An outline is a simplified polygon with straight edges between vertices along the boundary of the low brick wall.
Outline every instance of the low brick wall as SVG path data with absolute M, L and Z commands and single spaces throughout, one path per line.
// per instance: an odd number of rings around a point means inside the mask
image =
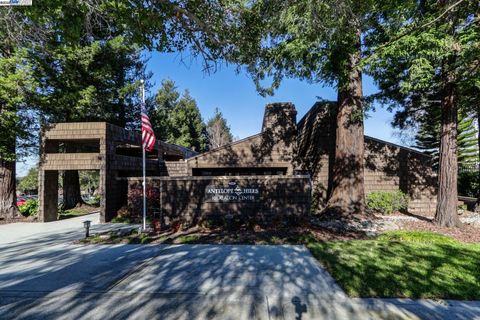
M 148 214 L 152 215 L 155 211 L 159 211 L 161 205 L 163 209 L 163 216 L 167 224 L 177 221 L 187 225 L 196 225 L 211 217 L 215 218 L 229 216 L 234 219 L 251 220 L 261 224 L 284 223 L 310 213 L 311 185 L 309 176 L 239 176 L 221 177 L 148 177 L 147 182 Z M 142 180 L 138 178 L 128 178 L 128 208 L 131 215 L 140 215 L 142 207 Z M 237 188 L 238 194 L 233 189 Z M 229 195 L 234 200 L 228 199 Z M 240 198 L 236 197 L 240 193 Z

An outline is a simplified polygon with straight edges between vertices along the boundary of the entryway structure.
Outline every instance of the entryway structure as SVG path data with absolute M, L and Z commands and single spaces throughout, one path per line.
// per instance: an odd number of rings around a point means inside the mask
M 86 122 L 84 123 L 58 123 L 42 128 L 42 138 L 39 171 L 39 221 L 46 222 L 57 220 L 58 212 L 58 205 L 59 171 L 68 170 L 99 170 L 99 193 L 101 197 L 100 210 L 100 218 L 101 222 L 109 221 L 115 216 L 117 211 L 126 202 L 127 182 L 117 179 L 120 177 L 141 176 L 142 166 L 141 136 L 139 132 L 125 129 L 105 122 Z M 158 141 L 153 152 L 149 153 L 146 163 L 148 175 L 160 175 L 159 158 L 182 159 L 195 155 L 191 150 L 178 146 Z

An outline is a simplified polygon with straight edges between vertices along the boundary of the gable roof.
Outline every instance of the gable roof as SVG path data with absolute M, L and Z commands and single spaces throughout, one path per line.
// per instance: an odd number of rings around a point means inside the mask
M 303 139 L 305 134 L 311 133 L 312 132 L 307 132 L 305 126 L 313 126 L 316 119 L 319 113 L 322 112 L 327 113 L 325 112 L 332 111 L 326 108 L 334 106 L 338 103 L 335 101 L 317 101 L 308 112 L 298 121 L 297 126 L 299 132 L 298 135 L 299 140 Z M 431 156 L 425 153 L 420 151 L 413 148 L 404 146 L 390 142 L 366 135 L 364 135 L 364 140 L 370 140 L 388 145 L 420 155 L 426 157 L 431 158 Z

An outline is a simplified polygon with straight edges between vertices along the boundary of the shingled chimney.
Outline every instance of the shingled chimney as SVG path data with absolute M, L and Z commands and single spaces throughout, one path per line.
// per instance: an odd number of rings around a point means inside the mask
M 296 115 L 297 113 L 295 107 L 292 103 L 274 103 L 266 105 L 262 128 L 263 142 L 263 146 L 268 146 L 274 152 L 280 154 L 282 159 L 288 161 L 293 161 L 297 138 Z
M 295 107 L 292 103 L 273 103 L 266 106 L 263 120 L 262 131 L 263 132 L 271 131 L 277 135 L 281 139 L 287 139 L 294 135 L 296 131 L 296 115 L 297 113 Z

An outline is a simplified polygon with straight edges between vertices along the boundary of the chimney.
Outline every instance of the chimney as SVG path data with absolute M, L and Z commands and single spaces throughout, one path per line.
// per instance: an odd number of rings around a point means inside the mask
M 296 150 L 297 136 L 296 115 L 297 113 L 295 107 L 292 103 L 273 103 L 266 106 L 263 122 L 262 131 L 262 149 L 271 151 L 271 154 L 277 154 L 280 156 L 280 160 L 293 163 L 294 157 Z
M 273 133 L 280 139 L 284 139 L 296 133 L 296 115 L 297 113 L 295 107 L 292 103 L 274 103 L 266 105 L 262 128 L 262 133 L 269 131 Z

